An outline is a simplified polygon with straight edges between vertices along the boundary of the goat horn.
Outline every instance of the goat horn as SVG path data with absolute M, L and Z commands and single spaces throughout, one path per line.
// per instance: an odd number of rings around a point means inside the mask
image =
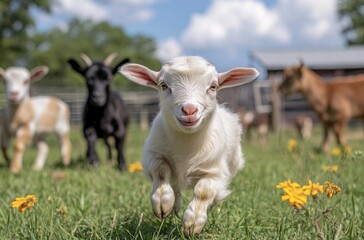
M 82 54 L 81 52 L 80 57 L 87 65 L 88 66 L 92 65 L 92 61 L 90 57 L 83 53 Z
M 108 55 L 103 62 L 106 66 L 110 66 L 112 62 L 117 56 L 119 54 L 115 53 L 112 53 Z

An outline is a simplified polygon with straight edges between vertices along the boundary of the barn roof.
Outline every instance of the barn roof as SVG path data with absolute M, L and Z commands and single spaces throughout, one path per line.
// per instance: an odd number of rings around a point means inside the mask
M 301 58 L 305 65 L 315 70 L 322 69 L 328 70 L 331 69 L 353 69 L 364 68 L 364 46 L 355 46 L 351 47 L 335 49 L 297 50 L 252 50 L 251 54 L 254 59 L 259 62 L 269 71 L 282 70 L 291 65 L 299 63 Z

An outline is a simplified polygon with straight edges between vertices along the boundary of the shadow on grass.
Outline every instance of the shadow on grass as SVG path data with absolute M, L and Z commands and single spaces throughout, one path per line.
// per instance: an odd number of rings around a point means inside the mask
M 80 224 L 74 234 L 74 237 L 82 239 L 93 239 L 97 235 L 102 239 L 177 239 L 185 239 L 180 229 L 181 228 L 180 221 L 175 217 L 169 217 L 163 220 L 159 220 L 151 214 L 141 213 L 133 213 L 127 217 L 124 216 L 119 219 L 116 214 L 110 219 L 97 224 L 96 223 Z

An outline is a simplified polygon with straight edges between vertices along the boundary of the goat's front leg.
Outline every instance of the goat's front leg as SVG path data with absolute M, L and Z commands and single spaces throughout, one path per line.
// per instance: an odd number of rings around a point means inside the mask
M 14 173 L 18 173 L 21 170 L 22 166 L 22 160 L 26 145 L 31 139 L 32 135 L 30 129 L 27 127 L 23 127 L 18 130 L 16 134 L 14 145 L 14 156 L 10 166 L 10 171 Z
M 345 140 L 344 142 L 342 135 L 343 137 L 343 133 L 345 128 L 346 122 L 344 121 L 340 121 L 342 122 L 338 122 L 333 125 L 333 128 L 336 139 L 338 145 L 343 146 L 345 145 Z
M 226 188 L 224 184 L 220 181 L 210 178 L 202 178 L 196 183 L 194 190 L 194 195 L 193 199 L 189 204 L 184 214 L 183 219 L 183 231 L 185 235 L 190 236 L 201 232 L 207 220 L 207 210 L 217 201 L 223 200 L 227 196 L 229 192 Z
M 115 137 L 115 143 L 117 151 L 117 156 L 118 166 L 121 171 L 123 171 L 125 167 L 125 160 L 123 152 L 123 148 L 125 139 L 124 137 L 120 138 Z
M 97 139 L 97 134 L 95 129 L 91 127 L 89 128 L 84 129 L 84 135 L 86 139 L 87 143 L 87 151 L 86 155 L 89 162 L 91 164 L 95 166 L 98 165 L 98 156 L 96 151 L 95 146 Z
M 168 164 L 167 164 L 162 160 L 157 160 L 152 164 L 150 172 L 152 176 L 153 182 L 153 188 L 151 196 L 151 200 L 153 211 L 156 216 L 161 219 L 167 217 L 172 211 L 174 207 L 175 199 L 175 195 L 173 190 L 170 184 L 171 178 L 171 170 Z
M 108 161 L 111 161 L 112 159 L 112 151 L 111 146 L 108 140 L 108 138 L 104 138 L 104 142 L 107 148 L 107 153 Z

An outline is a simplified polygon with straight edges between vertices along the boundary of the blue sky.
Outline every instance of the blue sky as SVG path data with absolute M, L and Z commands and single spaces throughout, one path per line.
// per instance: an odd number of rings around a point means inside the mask
M 311 0 L 196 0 L 62 0 L 57 0 L 53 7 L 53 13 L 48 15 L 34 11 L 38 30 L 43 31 L 57 26 L 67 32 L 67 22 L 73 17 L 84 19 L 90 19 L 96 22 L 104 20 L 121 27 L 130 34 L 143 34 L 154 38 L 158 45 L 157 56 L 164 61 L 179 55 L 201 55 L 214 64 L 219 71 L 225 71 L 232 67 L 245 66 L 251 65 L 248 54 L 251 49 L 296 49 L 337 48 L 344 46 L 336 11 L 337 0 L 327 0 L 321 1 Z

